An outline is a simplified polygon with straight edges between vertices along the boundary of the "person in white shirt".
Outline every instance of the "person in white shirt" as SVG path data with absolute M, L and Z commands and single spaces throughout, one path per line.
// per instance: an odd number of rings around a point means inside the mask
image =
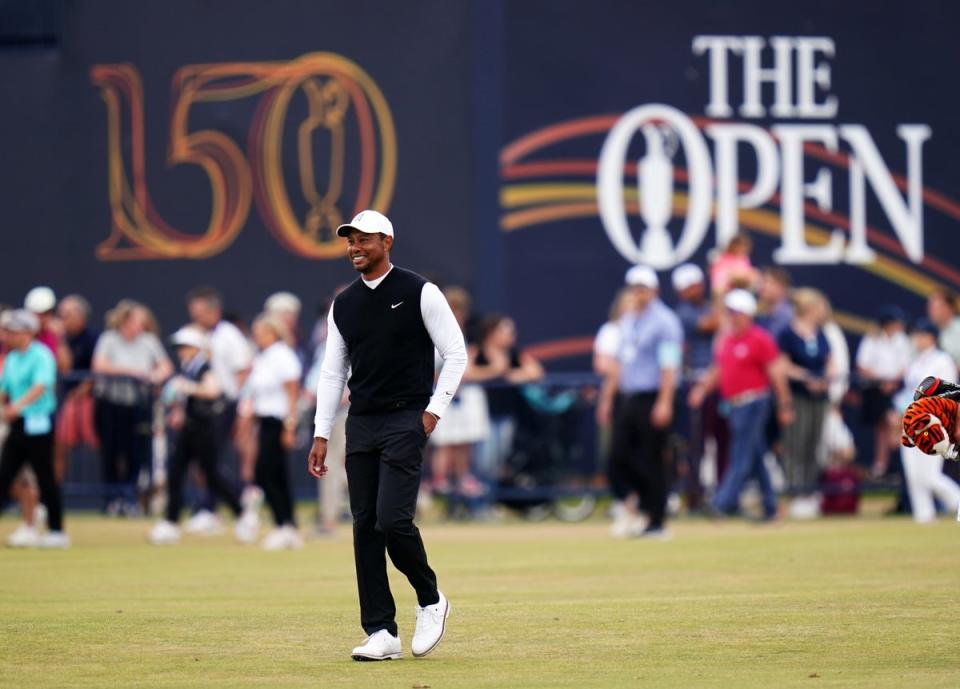
M 254 353 L 250 343 L 237 327 L 222 318 L 222 297 L 216 289 L 208 286 L 201 286 L 190 291 L 187 296 L 187 306 L 191 322 L 208 333 L 210 364 L 211 370 L 223 395 L 222 411 L 216 419 L 216 434 L 217 470 L 232 484 L 238 484 L 237 453 L 239 449 L 235 445 L 238 396 L 250 372 Z M 205 489 L 186 528 L 188 532 L 207 534 L 218 533 L 222 527 L 216 515 L 216 497 L 209 489 Z M 244 495 L 249 500 L 258 502 L 263 496 L 254 487 Z
M 289 334 L 285 323 L 274 315 L 264 313 L 253 322 L 252 331 L 254 341 L 259 351 L 254 359 L 252 369 L 243 391 L 243 396 L 249 399 L 251 411 L 258 423 L 258 448 L 254 473 L 256 483 L 263 491 L 277 527 L 264 538 L 263 546 L 267 551 L 302 547 L 302 539 L 297 529 L 291 488 L 287 468 L 287 454 L 294 444 L 297 421 L 297 409 L 302 369 L 299 359 L 287 342 Z
M 411 647 L 414 656 L 421 657 L 435 649 L 443 637 L 450 606 L 437 585 L 437 576 L 428 564 L 423 541 L 414 521 L 425 445 L 455 395 L 467 364 L 466 346 L 459 324 L 439 288 L 415 273 L 393 265 L 389 258 L 395 235 L 391 221 L 377 211 L 365 210 L 338 228 L 338 235 L 347 239 L 347 256 L 361 276 L 336 297 L 329 316 L 327 345 L 318 386 L 314 443 L 307 460 L 310 473 L 320 479 L 327 471 L 325 463 L 333 423 L 345 382 L 349 386 L 351 404 L 346 424 L 348 489 L 354 522 L 354 548 L 362 626 L 368 637 L 350 653 L 354 660 L 388 660 L 401 656 L 395 605 L 387 576 L 386 555 L 406 577 L 417 594 L 417 619 Z M 435 379 L 434 350 L 444 361 Z
M 889 461 L 890 452 L 897 446 L 896 415 L 892 413 L 892 398 L 899 388 L 912 354 L 912 347 L 904 329 L 905 315 L 899 307 L 888 306 L 881 309 L 879 315 L 879 328 L 862 339 L 856 354 L 856 365 L 862 388 L 862 417 L 865 424 L 874 428 L 875 433 L 873 471 L 875 476 L 881 476 L 886 473 Z
M 934 496 L 953 512 L 960 506 L 960 487 L 943 473 L 944 458 L 940 454 L 926 455 L 916 447 L 900 446 L 901 458 L 914 520 L 918 523 L 928 523 L 936 518 Z M 914 355 L 903 378 L 903 386 L 894 401 L 901 416 L 913 400 L 914 390 L 919 383 L 929 376 L 951 381 L 957 379 L 957 368 L 951 356 L 937 346 L 939 331 L 935 324 L 926 319 L 921 319 L 914 326 L 911 333 Z

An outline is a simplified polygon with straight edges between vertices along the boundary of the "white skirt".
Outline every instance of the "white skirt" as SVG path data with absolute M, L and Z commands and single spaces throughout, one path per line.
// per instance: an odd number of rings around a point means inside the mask
M 489 432 L 489 416 L 485 392 L 481 386 L 467 384 L 461 388 L 447 409 L 431 436 L 431 443 L 435 446 L 459 445 L 476 443 L 486 438 Z

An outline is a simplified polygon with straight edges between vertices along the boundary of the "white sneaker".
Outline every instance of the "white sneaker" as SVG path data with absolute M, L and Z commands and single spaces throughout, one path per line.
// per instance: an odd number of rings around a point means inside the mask
M 36 528 L 25 523 L 21 523 L 13 533 L 7 538 L 7 546 L 15 548 L 21 548 L 36 547 L 39 542 L 39 533 Z
M 445 632 L 445 623 L 450 611 L 449 603 L 443 594 L 439 592 L 439 601 L 435 604 L 424 607 L 417 606 L 416 613 L 416 625 L 414 635 L 411 644 L 411 652 L 416 657 L 422 657 L 431 652 L 441 641 Z
M 351 657 L 357 661 L 376 661 L 398 659 L 402 656 L 400 637 L 391 635 L 387 630 L 380 630 L 369 636 L 362 645 L 354 648 L 351 653 Z
M 169 521 L 163 520 L 157 522 L 151 529 L 148 535 L 148 541 L 154 545 L 173 545 L 179 543 L 181 536 L 179 527 Z
M 790 504 L 789 509 L 789 514 L 792 519 L 801 520 L 811 520 L 820 517 L 820 510 L 819 499 L 815 496 L 801 496 L 793 499 Z
M 46 506 L 42 503 L 38 503 L 34 509 L 34 527 L 39 533 L 45 530 L 47 526 L 48 512 Z
M 243 491 L 241 497 L 241 502 L 244 512 L 257 512 L 262 504 L 264 499 L 264 494 L 262 489 L 254 485 L 249 485 Z
M 39 548 L 50 549 L 65 549 L 70 547 L 70 537 L 61 531 L 50 531 L 39 538 L 37 545 Z
M 201 535 L 216 535 L 223 532 L 223 528 L 222 523 L 217 515 L 207 510 L 200 510 L 186 522 L 184 529 L 187 533 Z
M 288 525 L 271 530 L 264 539 L 262 546 L 263 550 L 274 551 L 289 549 L 298 549 L 303 547 L 303 540 L 296 528 Z
M 647 522 L 642 516 L 632 513 L 628 510 L 624 510 L 615 520 L 610 529 L 610 534 L 612 538 L 619 539 L 624 539 L 637 537 L 643 532 L 646 527 Z
M 250 544 L 255 543 L 259 535 L 260 527 L 260 519 L 258 513 L 254 511 L 245 511 L 238 520 L 235 526 L 235 536 L 237 541 L 243 544 Z
M 291 525 L 287 525 L 281 529 L 285 532 L 286 546 L 289 549 L 300 549 L 304 546 L 304 541 L 297 528 Z

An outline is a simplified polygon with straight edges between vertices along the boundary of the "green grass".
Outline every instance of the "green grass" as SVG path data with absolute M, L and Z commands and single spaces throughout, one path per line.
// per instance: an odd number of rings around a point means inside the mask
M 958 687 L 956 585 L 960 576 L 960 525 L 947 521 L 923 528 L 901 519 L 873 518 L 764 526 L 735 523 L 675 523 L 670 542 L 611 541 L 601 521 L 582 524 L 428 525 L 423 529 L 430 557 L 453 607 L 446 639 L 430 658 L 414 659 L 408 653 L 415 601 L 407 582 L 393 578 L 406 657 L 389 663 L 353 663 L 347 654 L 360 639 L 349 531 L 332 541 L 312 541 L 300 552 L 267 553 L 234 545 L 227 536 L 210 539 L 188 538 L 177 548 L 153 548 L 144 543 L 148 523 L 74 517 L 68 524 L 75 546 L 66 552 L 0 551 L 0 687 L 289 687 L 381 689 L 519 687 L 728 687 L 732 688 L 829 687 Z M 3 539 L 15 524 L 8 516 L 0 524 Z

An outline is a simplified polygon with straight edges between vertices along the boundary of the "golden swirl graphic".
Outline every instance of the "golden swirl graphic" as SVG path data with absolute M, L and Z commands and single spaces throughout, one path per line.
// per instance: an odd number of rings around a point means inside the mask
M 211 216 L 202 234 L 182 233 L 164 221 L 152 203 L 146 177 L 143 86 L 138 70 L 129 64 L 97 65 L 90 70 L 93 83 L 99 87 L 107 108 L 108 184 L 112 223 L 111 235 L 95 250 L 100 260 L 203 259 L 220 253 L 236 239 L 247 219 L 252 197 L 270 232 L 290 251 L 306 258 L 333 258 L 344 252 L 333 231 L 342 220 L 366 208 L 388 211 L 396 181 L 397 141 L 391 112 L 380 89 L 366 72 L 347 58 L 329 53 L 314 53 L 289 62 L 223 63 L 184 66 L 175 73 L 167 164 L 185 164 L 200 165 L 209 179 L 211 190 Z M 247 155 L 224 133 L 210 129 L 189 132 L 190 111 L 195 103 L 234 101 L 259 96 L 256 114 L 248 132 Z M 301 90 L 307 99 L 308 115 L 296 129 L 299 187 L 308 208 L 302 221 L 294 211 L 283 174 L 282 144 L 291 98 Z M 358 175 L 352 204 L 344 200 L 346 165 L 350 148 L 347 125 L 351 116 L 356 119 Z M 330 137 L 327 190 L 317 188 L 316 134 Z M 124 158 L 124 150 L 130 150 L 130 174 Z M 125 130 L 130 138 L 124 146 Z

